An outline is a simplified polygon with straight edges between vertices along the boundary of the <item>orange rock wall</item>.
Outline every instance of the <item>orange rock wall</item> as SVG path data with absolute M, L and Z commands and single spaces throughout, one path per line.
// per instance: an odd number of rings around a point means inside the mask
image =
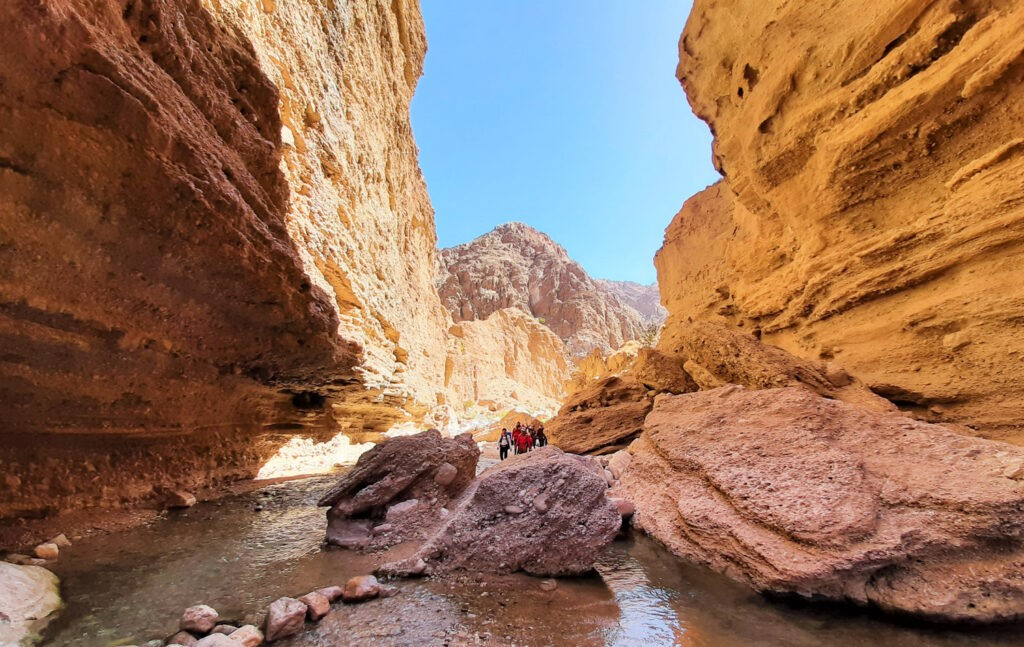
M 1021 141 L 1024 9 L 1016 2 L 995 0 L 792 3 L 785 5 L 697 1 L 681 39 L 678 73 L 694 110 L 715 132 L 714 158 L 725 179 L 689 200 L 666 231 L 665 243 L 656 260 L 663 301 L 671 313 L 666 332 L 692 318 L 719 321 L 759 334 L 761 339 L 807 358 L 834 361 L 901 406 L 926 419 L 968 425 L 982 435 L 1024 443 L 1019 413 L 1024 382 L 1024 336 L 1020 335 L 1024 300 L 1021 260 L 1024 249 L 1024 145 Z

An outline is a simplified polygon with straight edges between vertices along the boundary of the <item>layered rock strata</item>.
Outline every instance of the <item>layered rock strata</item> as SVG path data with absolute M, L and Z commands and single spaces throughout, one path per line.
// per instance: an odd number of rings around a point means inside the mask
M 1024 300 L 1019 261 L 1024 250 L 1024 190 L 1019 180 L 1024 164 L 1019 125 L 1023 117 L 1024 53 L 1018 35 L 1024 27 L 1024 8 L 1007 0 L 763 4 L 697 1 L 680 42 L 679 75 L 694 111 L 713 129 L 715 164 L 726 178 L 688 201 L 666 232 L 665 243 L 656 260 L 663 301 L 679 324 L 687 319 L 717 320 L 758 333 L 762 339 L 808 359 L 835 359 L 877 391 L 921 418 L 965 424 L 984 436 L 1024 442 L 1020 419 L 1024 338 L 1019 333 Z
M 466 244 L 441 250 L 439 262 L 438 290 L 443 303 L 457 322 L 484 319 L 500 309 L 517 308 L 537 318 L 563 339 L 572 355 L 582 356 L 597 348 L 607 353 L 628 341 L 640 338 L 646 330 L 644 316 L 590 276 L 581 266 L 570 258 L 565 250 L 546 235 L 522 223 L 508 223 Z
M 708 565 L 761 591 L 854 602 L 942 620 L 983 621 L 1007 620 L 1024 617 L 1024 451 L 1007 444 L 964 436 L 940 426 L 912 420 L 896 412 L 877 412 L 821 397 L 801 387 L 751 391 L 735 385 L 698 393 L 658 397 L 622 476 L 620 489 L 636 506 L 634 524 L 663 542 L 676 554 Z

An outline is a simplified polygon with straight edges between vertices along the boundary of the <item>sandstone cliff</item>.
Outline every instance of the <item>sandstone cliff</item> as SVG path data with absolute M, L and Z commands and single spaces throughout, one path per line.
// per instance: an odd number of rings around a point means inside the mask
M 449 332 L 449 350 L 446 364 L 444 386 L 469 401 L 489 403 L 501 410 L 520 406 L 532 412 L 552 415 L 558 408 L 569 373 L 567 354 L 561 339 L 545 326 L 532 317 L 515 308 L 507 308 L 495 312 L 483 320 L 461 322 L 453 325 Z
M 1024 299 L 1020 260 L 1024 251 L 1024 146 L 1021 139 L 1024 50 L 1018 37 L 1024 24 L 1024 7 L 1009 1 L 874 2 L 761 4 L 697 0 L 681 41 L 678 73 L 695 111 L 715 132 L 714 160 L 726 179 L 688 201 L 669 228 L 656 261 L 664 303 L 672 314 L 666 331 L 690 318 L 724 321 L 806 358 L 836 361 L 896 403 L 925 419 L 966 424 L 984 436 L 1024 442 L 1019 412 L 1024 384 L 1024 338 L 1019 331 Z
M 537 317 L 563 339 L 572 355 L 583 355 L 596 348 L 607 353 L 642 335 L 645 329 L 643 316 L 589 276 L 581 266 L 570 258 L 565 250 L 546 235 L 522 223 L 508 223 L 466 244 L 441 250 L 438 289 L 442 301 L 456 321 L 483 319 L 499 309 L 513 307 Z

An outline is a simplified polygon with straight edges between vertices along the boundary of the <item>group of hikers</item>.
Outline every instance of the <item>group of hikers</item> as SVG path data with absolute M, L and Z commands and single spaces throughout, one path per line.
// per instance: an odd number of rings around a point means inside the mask
M 500 460 L 505 460 L 509 454 L 509 450 L 513 449 L 515 454 L 521 454 L 531 451 L 535 447 L 542 447 L 548 444 L 543 425 L 536 426 L 529 424 L 524 426 L 520 421 L 516 423 L 511 433 L 507 428 L 503 428 L 498 443 Z

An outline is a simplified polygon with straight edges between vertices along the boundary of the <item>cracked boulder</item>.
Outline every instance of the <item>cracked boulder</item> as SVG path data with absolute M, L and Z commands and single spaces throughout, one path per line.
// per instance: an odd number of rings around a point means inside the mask
M 567 454 L 551 445 L 526 454 L 515 456 L 488 469 L 473 482 L 455 505 L 447 519 L 427 540 L 417 553 L 408 559 L 384 565 L 380 570 L 383 574 L 404 576 L 464 571 L 503 573 L 520 571 L 539 576 L 562 576 L 577 575 L 591 570 L 599 554 L 615 537 L 621 525 L 621 514 L 606 496 L 607 485 L 592 458 Z
M 450 502 L 465 490 L 474 477 L 480 452 L 469 433 L 451 439 L 443 438 L 439 431 L 431 429 L 418 434 L 388 439 L 362 455 L 352 469 L 320 499 L 319 506 L 329 506 L 327 536 L 327 543 L 350 548 L 372 547 L 383 548 L 408 540 L 420 539 L 447 514 Z

